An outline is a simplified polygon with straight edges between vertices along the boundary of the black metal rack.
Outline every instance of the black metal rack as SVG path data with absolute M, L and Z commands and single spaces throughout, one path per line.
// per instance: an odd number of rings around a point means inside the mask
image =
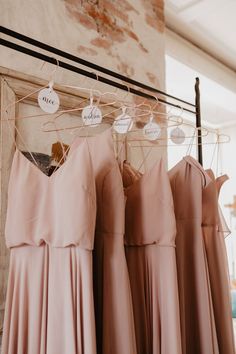
M 0 44 L 4 46 L 49 63 L 57 65 L 65 69 L 79 74 L 120 89 L 131 93 L 138 96 L 153 100 L 155 99 L 154 94 L 157 96 L 159 101 L 173 107 L 183 109 L 183 111 L 196 115 L 196 127 L 201 128 L 201 122 L 199 78 L 196 78 L 195 87 L 195 104 L 194 104 L 155 88 L 137 81 L 113 71 L 88 61 L 64 51 L 14 31 L 5 27 L 0 26 L 0 33 L 4 34 L 7 37 L 11 37 L 18 41 L 32 45 L 33 49 L 24 46 L 6 38 L 0 38 Z M 80 67 L 68 63 L 64 61 L 55 59 L 55 58 L 36 50 L 36 48 L 40 49 L 70 61 L 74 63 L 79 64 L 88 68 L 95 70 L 96 72 L 91 72 Z M 198 154 L 198 160 L 201 165 L 203 163 L 202 148 L 202 140 L 201 129 L 197 130 Z M 104 74 L 109 77 L 106 77 L 96 73 L 99 72 Z M 177 101 L 179 104 L 172 102 L 172 100 Z M 128 84 L 133 85 L 129 88 Z M 114 79 L 118 79 L 120 81 L 115 81 Z

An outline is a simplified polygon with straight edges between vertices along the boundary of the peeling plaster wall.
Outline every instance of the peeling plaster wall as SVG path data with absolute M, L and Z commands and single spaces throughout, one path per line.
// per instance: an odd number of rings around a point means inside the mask
M 0 21 L 2 25 L 10 28 L 64 50 L 144 82 L 163 89 L 164 85 L 164 29 L 163 0 L 53 0 L 49 1 L 39 0 L 0 0 Z M 1 49 L 0 65 L 5 66 L 37 76 L 43 76 L 39 61 L 34 61 L 17 54 Z

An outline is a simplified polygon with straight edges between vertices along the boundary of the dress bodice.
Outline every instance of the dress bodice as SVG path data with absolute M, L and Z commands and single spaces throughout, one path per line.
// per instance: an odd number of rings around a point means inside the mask
M 174 167 L 169 171 L 169 176 L 174 200 L 175 210 L 175 214 L 176 220 L 182 221 L 186 220 L 198 219 L 202 220 L 202 191 L 208 186 L 211 181 L 211 179 L 207 173 L 202 167 L 195 159 L 190 156 L 186 156 Z
M 46 175 L 36 166 L 25 157 L 20 150 L 16 149 L 13 160 L 10 177 L 8 192 L 8 204 L 6 224 L 6 243 L 8 247 L 13 247 L 25 244 L 38 246 L 43 243 L 47 243 L 53 247 L 63 247 L 74 245 L 87 249 L 93 249 L 95 220 L 96 214 L 96 197 L 94 179 L 92 169 L 90 156 L 86 139 L 82 144 L 74 150 L 63 165 L 50 176 Z
M 125 245 L 144 245 L 157 243 L 157 244 L 165 246 L 175 246 L 175 238 L 176 232 L 174 211 L 173 202 L 169 179 L 165 169 L 163 161 L 159 160 L 148 172 L 141 176 L 131 168 L 128 164 L 124 163 L 123 172 L 123 181 L 124 185 L 128 185 L 125 189 L 125 193 L 127 198 L 126 205 Z M 130 182 L 133 177 L 133 183 Z
M 88 138 L 88 144 L 91 157 L 96 187 L 97 210 L 96 227 L 96 232 L 111 234 L 124 234 L 124 221 L 125 199 L 123 189 L 122 179 L 119 168 L 119 165 L 114 153 L 114 145 L 111 128 L 110 128 L 95 136 Z M 84 139 L 83 137 L 78 137 L 70 152 L 70 153 L 82 143 Z

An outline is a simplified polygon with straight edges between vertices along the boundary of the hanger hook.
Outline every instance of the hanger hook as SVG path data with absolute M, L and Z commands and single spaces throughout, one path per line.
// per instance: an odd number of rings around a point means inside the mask
M 154 118 L 153 113 L 152 111 L 149 118 L 149 123 L 152 123 Z
M 159 100 L 157 96 L 155 95 L 152 96 L 156 99 L 156 103 L 151 107 L 150 112 L 149 123 L 151 123 L 153 121 L 154 117 L 153 113 L 155 108 L 156 108 L 157 105 L 158 107 L 159 101 Z
M 102 95 L 101 91 L 96 89 L 97 84 L 99 81 L 99 77 L 97 73 L 98 72 L 94 72 L 92 73 L 96 75 L 96 80 L 94 84 L 90 89 L 90 103 L 92 106 L 94 97 L 94 94 L 95 90 L 97 94 L 98 92 L 99 98 L 98 96 L 96 104 L 98 105 L 102 96 Z M 92 103 L 91 101 L 92 99 Z
M 155 108 L 159 105 L 159 100 L 157 96 L 155 95 L 151 95 L 156 99 L 156 103 L 155 103 L 152 108 L 152 112 L 153 112 Z
M 95 86 L 96 88 L 98 81 L 99 83 L 99 77 L 97 73 L 98 72 L 94 72 L 92 73 L 96 75 L 96 80 L 94 84 L 91 88 L 91 90 L 95 90 Z
M 57 71 L 60 65 L 60 63 L 58 59 L 53 57 L 52 60 L 53 58 L 56 62 L 56 67 L 54 67 L 50 75 L 49 85 L 48 83 L 48 85 L 50 89 L 52 89 L 54 82 L 54 78 Z M 42 70 L 44 66 L 46 63 L 46 61 L 43 61 L 42 65 L 40 69 Z M 51 64 L 55 65 L 54 63 Z
M 183 113 L 184 109 L 183 107 L 178 105 L 178 107 L 180 110 L 179 115 L 178 113 L 177 117 L 181 117 Z
M 94 105 L 93 104 L 93 92 L 91 88 L 90 93 L 90 106 Z
M 55 75 L 60 65 L 60 63 L 58 59 L 56 58 L 54 58 L 56 62 L 56 67 L 54 69 L 51 74 L 51 80 L 53 83 Z
M 122 115 L 125 115 L 127 108 L 126 106 L 122 106 Z
M 177 119 L 178 124 L 181 125 L 183 122 L 182 114 L 183 116 L 184 109 L 183 107 L 178 105 L 178 109 L 180 110 L 178 114 L 176 115 L 171 116 L 171 117 L 175 116 Z M 171 111 L 171 110 L 170 108 L 170 112 L 167 113 L 170 113 Z
M 126 92 L 124 97 L 123 97 L 122 101 L 125 101 L 127 97 L 130 93 L 130 89 L 129 85 L 125 85 L 127 89 L 127 92 Z

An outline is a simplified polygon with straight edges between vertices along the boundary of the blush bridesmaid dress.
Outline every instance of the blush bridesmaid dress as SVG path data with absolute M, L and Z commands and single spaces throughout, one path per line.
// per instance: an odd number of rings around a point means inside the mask
M 96 320 L 97 350 L 97 354 L 136 354 L 136 348 L 134 324 L 131 293 L 129 279 L 124 247 L 125 204 L 122 179 L 120 172 L 119 165 L 114 152 L 114 145 L 111 127 L 103 132 L 93 137 L 89 137 L 88 141 L 96 184 L 97 210 L 95 237 L 95 244 L 93 253 L 95 316 Z M 82 142 L 84 138 L 77 138 L 78 145 Z
M 203 194 L 205 189 L 211 183 L 211 179 L 199 163 L 192 156 L 186 156 L 174 167 L 169 171 L 169 175 L 173 196 L 177 229 L 176 242 L 177 270 L 178 276 L 178 283 L 180 303 L 180 310 L 182 345 L 183 354 L 219 354 L 219 351 L 213 307 L 208 264 L 202 229 L 203 207 Z
M 218 204 L 218 200 L 220 189 L 223 184 L 228 178 L 226 175 L 221 176 L 216 179 L 212 170 L 206 170 L 212 182 L 203 190 L 203 222 L 202 226 L 203 234 L 206 250 L 207 260 L 209 269 L 210 281 L 215 319 L 217 336 L 220 354 L 234 354 L 235 352 L 234 339 L 231 304 L 229 275 L 226 248 L 224 239 L 225 233 L 229 235 L 229 231 L 225 224 Z
M 126 254 L 132 293 L 136 334 L 137 354 L 181 354 L 181 342 L 179 308 L 176 262 L 175 245 L 176 227 L 173 202 L 169 179 L 162 160 L 158 160 L 151 170 L 142 175 L 127 163 L 123 163 L 123 181 L 125 188 L 126 200 L 125 244 Z
M 96 354 L 96 348 L 92 273 L 92 253 L 94 242 L 94 235 L 96 211 L 96 198 L 94 178 L 90 156 L 86 139 L 71 154 L 64 164 L 49 177 L 25 157 L 21 151 L 16 149 L 13 160 L 9 184 L 8 197 L 8 204 L 5 236 L 7 245 L 10 249 L 10 264 L 4 323 L 2 347 L 2 354 Z

